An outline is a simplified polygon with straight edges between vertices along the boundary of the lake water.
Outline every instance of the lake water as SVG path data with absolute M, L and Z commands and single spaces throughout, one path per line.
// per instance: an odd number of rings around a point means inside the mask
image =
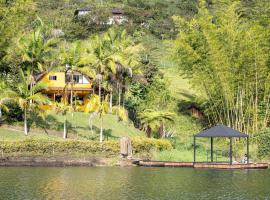
M 270 199 L 270 170 L 203 170 L 188 168 L 153 168 L 131 167 L 122 168 L 120 167 L 93 167 L 89 168 L 85 167 L 55 168 L 33 167 L 2 167 L 0 170 L 0 199 L 6 200 L 25 199 L 35 199 L 39 200 L 46 199 L 61 200 L 59 199 L 76 200 L 142 200 L 171 200 L 182 199 L 184 200 L 195 199 L 193 200 L 204 199 L 210 200 L 215 199 L 238 199 L 253 200 Z

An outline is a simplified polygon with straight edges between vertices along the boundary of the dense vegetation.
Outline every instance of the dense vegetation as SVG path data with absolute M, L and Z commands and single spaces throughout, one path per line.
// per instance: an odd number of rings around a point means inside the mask
M 70 71 L 79 71 L 93 78 L 95 94 L 89 97 L 89 102 L 84 111 L 89 114 L 89 134 L 93 133 L 91 119 L 94 118 L 99 121 L 99 127 L 95 134 L 99 134 L 99 140 L 103 142 L 107 115 L 115 115 L 119 121 L 129 121 L 138 129 L 145 132 L 146 137 L 169 138 L 174 144 L 176 154 L 191 149 L 191 135 L 206 127 L 221 123 L 255 136 L 252 140 L 253 156 L 257 156 L 257 144 L 259 156 L 268 156 L 267 143 L 262 143 L 268 130 L 270 113 L 269 61 L 269 37 L 270 3 L 266 0 L 223 1 L 219 0 L 153 0 L 149 1 L 133 0 L 102 1 L 88 0 L 61 0 L 57 1 L 49 0 L 1 0 L 0 9 L 0 114 L 1 122 L 24 124 L 24 132 L 28 134 L 29 126 L 34 125 L 41 128 L 47 127 L 55 129 L 49 118 L 55 115 L 40 112 L 39 104 L 53 104 L 40 92 L 47 86 L 35 82 L 34 77 L 38 74 L 51 71 L 64 70 L 68 66 Z M 64 138 L 68 138 L 68 128 L 73 129 L 67 116 L 77 112 L 77 103 L 71 91 L 70 105 L 64 101 L 54 105 L 54 112 L 62 116 L 60 121 Z M 126 20 L 121 23 L 109 24 L 108 20 L 115 8 L 123 10 Z M 81 16 L 74 16 L 75 9 L 88 8 L 90 12 Z M 191 106 L 195 107 L 201 115 L 192 117 L 188 110 Z M 33 123 L 37 118 L 45 123 Z M 236 141 L 240 147 L 244 146 L 242 141 Z M 198 147 L 206 150 L 202 142 Z M 97 137 L 88 137 L 91 141 Z

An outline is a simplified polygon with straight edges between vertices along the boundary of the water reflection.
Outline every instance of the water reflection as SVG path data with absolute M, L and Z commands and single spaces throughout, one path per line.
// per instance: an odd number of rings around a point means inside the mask
M 173 199 L 252 199 L 270 199 L 270 190 L 268 187 L 270 183 L 270 170 L 200 170 L 181 168 L 147 168 L 131 167 L 127 168 L 113 167 L 99 167 L 88 168 L 84 167 L 68 168 L 31 168 L 20 167 L 16 168 L 0 168 L 0 199 L 65 199 L 92 199 L 111 200 L 118 199 L 125 200 L 132 199 L 137 200 L 142 199 L 146 200 Z

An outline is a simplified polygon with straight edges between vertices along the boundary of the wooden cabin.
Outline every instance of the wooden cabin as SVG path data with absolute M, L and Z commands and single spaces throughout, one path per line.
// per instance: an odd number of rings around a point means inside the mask
M 108 20 L 107 24 L 111 25 L 112 24 L 121 24 L 127 21 L 127 17 L 124 15 L 124 11 L 121 9 L 117 8 L 113 8 L 111 12 L 112 15 Z
M 203 113 L 201 109 L 197 106 L 192 104 L 193 105 L 190 105 L 187 109 L 190 115 L 195 118 L 199 119 L 199 118 L 203 117 Z
M 121 24 L 127 21 L 128 21 L 126 16 L 124 15 L 124 11 L 121 9 L 117 8 L 113 8 L 109 13 L 110 13 L 108 18 L 107 21 L 100 23 L 102 24 L 112 25 L 115 24 Z M 88 14 L 92 11 L 90 8 L 79 8 L 81 9 L 77 9 L 74 11 L 74 15 L 75 17 L 79 17 L 84 16 Z M 94 22 L 95 21 L 95 17 L 93 17 Z M 97 22 L 99 23 L 101 22 Z
M 54 102 L 59 102 L 64 99 L 66 99 L 69 103 L 71 100 L 71 94 L 72 92 L 73 101 L 75 98 L 84 102 L 87 95 L 91 94 L 92 90 L 92 79 L 89 77 L 81 73 L 77 72 L 73 72 L 73 74 L 72 75 L 69 71 L 67 72 L 54 72 L 44 73 L 36 77 L 36 81 L 39 82 L 43 82 L 47 84 L 48 86 L 47 90 L 43 91 L 43 93 L 47 95 Z M 73 80 L 72 82 L 72 78 L 73 76 Z
M 79 8 L 81 9 L 76 9 L 74 13 L 74 16 L 78 17 L 86 15 L 90 13 L 91 11 L 91 9 L 89 8 Z

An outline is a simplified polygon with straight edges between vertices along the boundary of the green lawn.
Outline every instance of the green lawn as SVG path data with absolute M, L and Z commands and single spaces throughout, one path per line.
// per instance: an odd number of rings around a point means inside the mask
M 64 118 L 62 115 L 58 115 L 53 112 L 49 112 L 47 116 L 46 121 L 39 119 L 36 123 L 29 121 L 31 125 L 30 131 L 28 136 L 24 136 L 22 129 L 22 123 L 20 123 L 21 126 L 15 128 L 19 130 L 12 130 L 16 127 L 11 127 L 7 129 L 0 128 L 0 140 L 19 140 L 27 138 L 40 139 L 62 139 L 63 125 Z M 92 132 L 89 126 L 89 114 L 80 112 L 76 112 L 72 115 L 70 112 L 67 116 L 68 124 L 68 138 L 82 140 L 94 140 L 99 138 L 100 126 L 100 119 L 97 115 L 92 121 Z M 131 122 L 118 121 L 116 116 L 115 116 L 109 114 L 104 117 L 103 127 L 104 129 L 104 134 L 105 140 L 112 139 L 119 139 L 120 137 L 127 136 L 131 137 L 136 136 L 142 136 L 145 134 L 143 132 L 135 128 Z
M 92 126 L 93 133 L 91 130 L 89 124 L 89 114 L 85 113 L 78 112 L 73 114 L 69 113 L 67 117 L 67 118 L 70 125 L 72 127 L 70 131 L 72 134 L 86 139 L 91 139 L 99 137 L 101 121 L 101 119 L 97 116 L 92 120 L 93 128 Z M 104 135 L 106 139 L 117 139 L 124 136 L 128 136 L 131 137 L 140 135 L 144 135 L 145 134 L 141 131 L 135 128 L 131 122 L 128 122 L 118 121 L 117 116 L 112 115 L 108 114 L 108 115 L 104 116 L 103 127 Z M 63 121 L 63 117 L 58 115 L 53 114 L 53 115 L 59 122 Z
M 182 106 L 184 102 L 188 101 L 193 102 L 195 97 L 194 94 L 195 94 L 187 80 L 182 77 L 181 76 L 180 72 L 173 66 L 162 70 L 163 74 L 164 72 L 164 76 L 170 83 L 169 89 L 173 98 L 173 102 L 170 106 L 170 111 L 174 112 L 177 114 L 175 118 L 175 122 L 170 126 L 173 132 L 174 132 L 174 136 L 181 138 L 181 141 L 186 142 L 190 142 L 192 135 L 198 132 L 202 129 L 200 122 L 192 117 L 186 113 L 180 111 Z
M 194 100 L 195 91 L 192 89 L 188 81 L 188 80 L 183 78 L 178 70 L 174 67 L 170 67 L 168 68 L 160 70 L 164 73 L 165 78 L 167 78 L 168 79 L 170 83 L 170 87 L 169 88 L 173 95 L 175 99 L 182 100 Z
M 23 132 L 18 130 L 14 130 L 5 128 L 0 128 L 0 141 L 9 141 L 29 139 L 46 140 L 60 140 L 63 138 L 52 135 L 48 135 L 44 133 L 40 133 L 32 132 L 27 136 L 25 136 Z

